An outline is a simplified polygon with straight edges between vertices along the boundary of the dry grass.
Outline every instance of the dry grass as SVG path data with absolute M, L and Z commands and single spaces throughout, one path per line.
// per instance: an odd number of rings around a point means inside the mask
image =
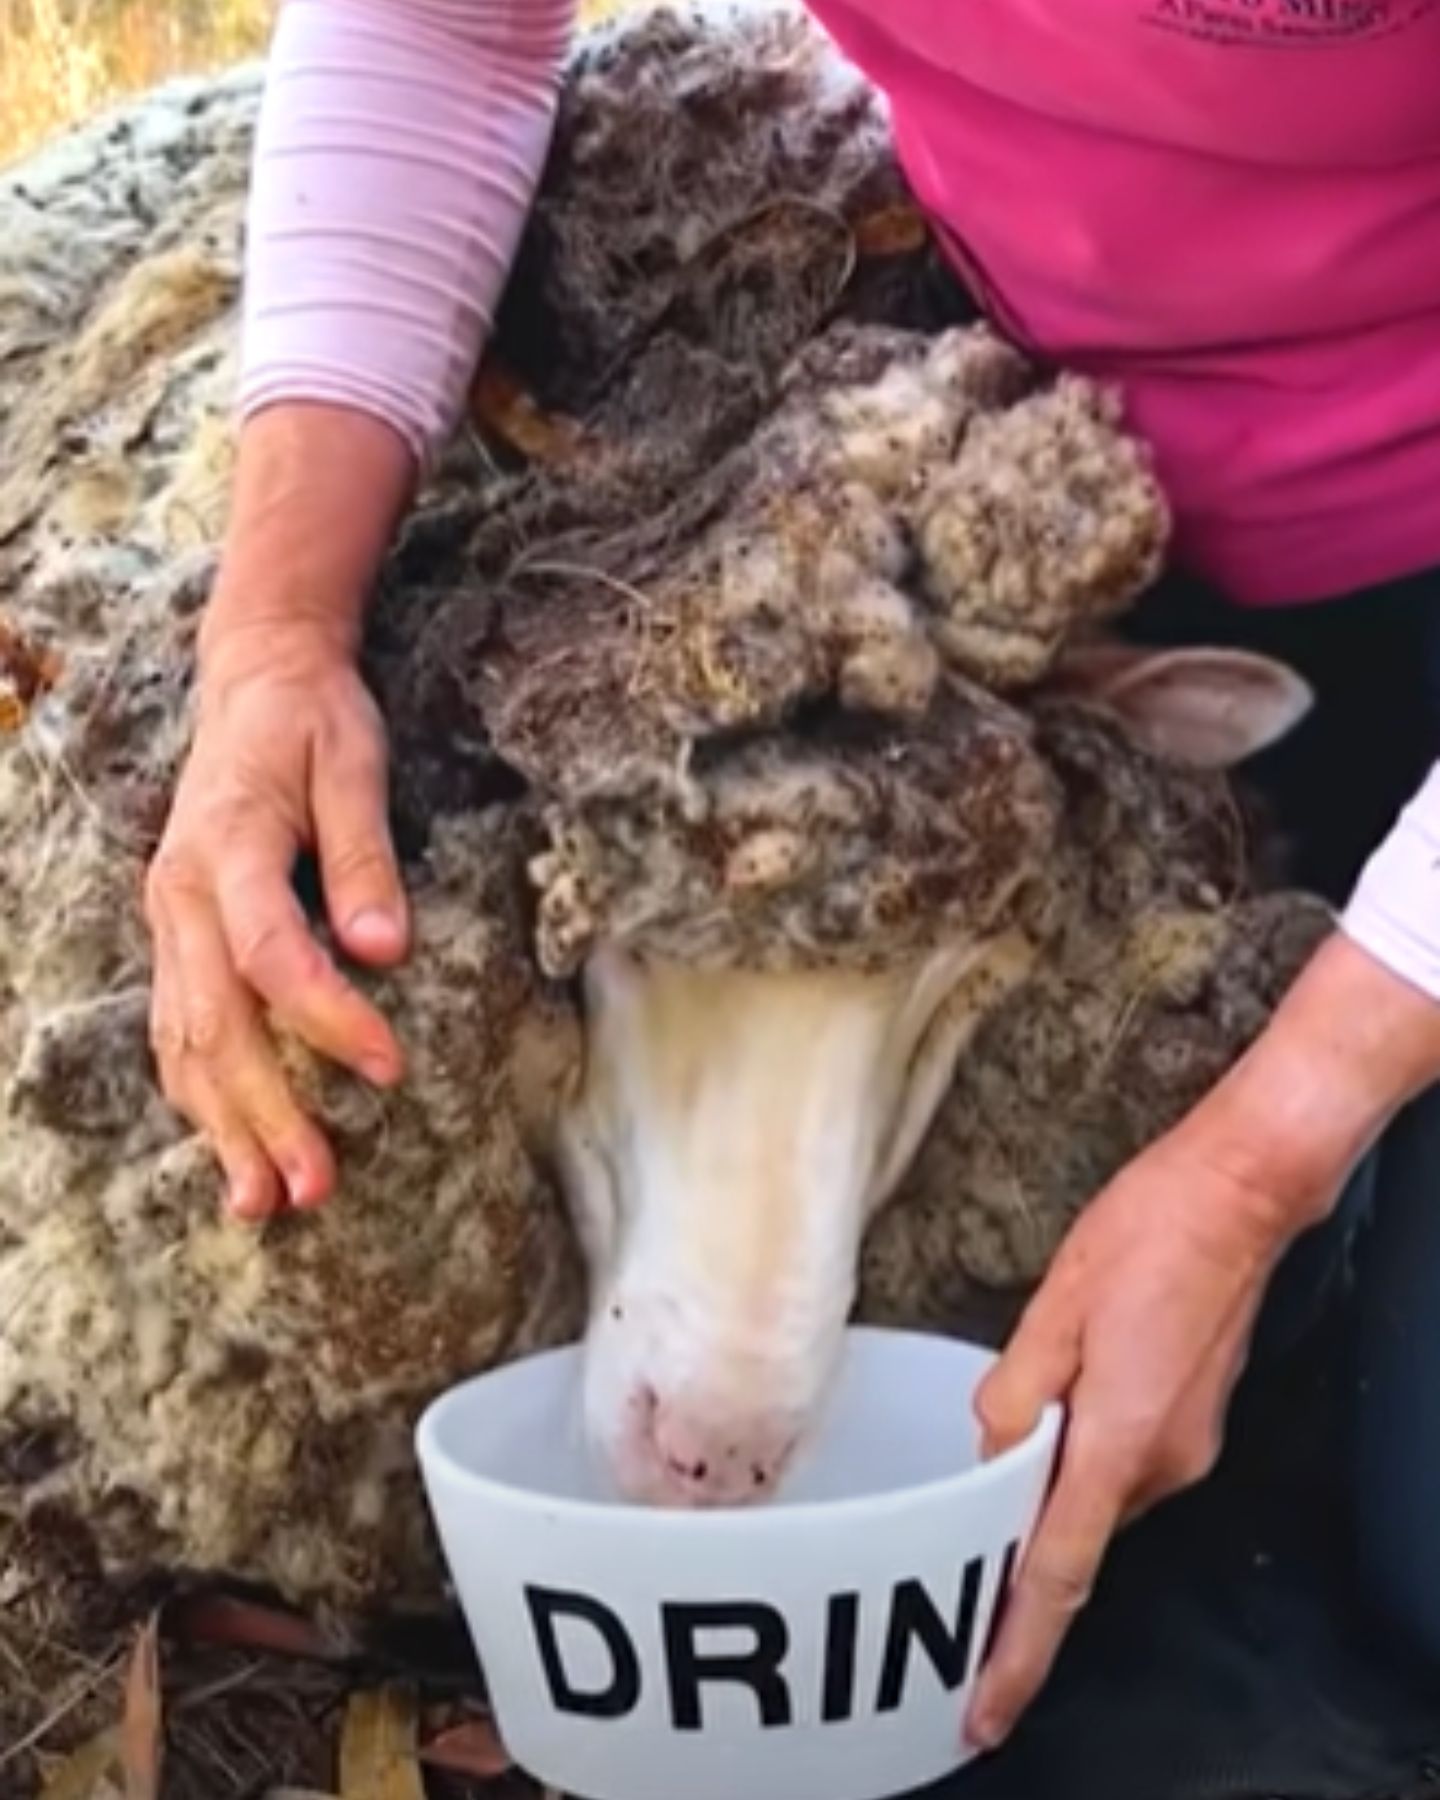
M 334 1639 L 302 1617 L 213 1591 L 104 1594 L 92 1576 L 62 1567 L 46 1581 L 0 1582 L 0 1800 L 118 1800 L 120 1788 L 138 1800 L 260 1800 L 277 1793 L 316 1796 L 386 1795 L 392 1800 L 550 1800 L 512 1765 L 491 1721 L 471 1648 L 457 1614 L 396 1621 L 362 1645 Z
M 139 90 L 177 73 L 214 69 L 248 57 L 262 48 L 270 27 L 273 0 L 98 0 L 0 0 L 0 162 L 6 161 L 123 94 Z
M 215 70 L 259 53 L 267 41 L 277 0 L 0 0 L 0 167 L 47 138 L 121 96 L 140 91 L 175 74 Z M 617 9 L 627 0 L 582 0 L 582 15 L 594 18 Z

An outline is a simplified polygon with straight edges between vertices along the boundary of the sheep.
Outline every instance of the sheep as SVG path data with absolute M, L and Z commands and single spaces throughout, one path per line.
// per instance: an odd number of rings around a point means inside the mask
M 1227 771 L 1300 717 L 1308 695 L 1284 668 L 1210 651 L 1139 657 L 1119 641 L 1125 613 L 1164 564 L 1165 499 L 1111 396 L 1074 377 L 1048 378 L 962 311 L 893 163 L 882 103 L 786 5 L 710 14 L 656 11 L 585 36 L 568 66 L 551 160 L 466 422 L 432 472 L 381 576 L 363 654 L 394 740 L 393 821 L 414 901 L 416 950 L 402 971 L 358 975 L 408 1045 L 406 1085 L 379 1096 L 278 1033 L 287 1069 L 340 1151 L 342 1195 L 323 1213 L 246 1231 L 221 1219 L 212 1159 L 157 1095 L 146 1039 L 148 952 L 136 898 L 189 732 L 191 647 L 224 524 L 241 223 L 257 71 L 171 86 L 70 135 L 0 185 L 0 592 L 0 1520 L 60 1519 L 87 1539 L 100 1574 L 221 1572 L 336 1611 L 433 1602 L 443 1579 L 409 1450 L 419 1408 L 462 1374 L 585 1335 L 587 1416 L 600 1456 L 626 1494 L 663 1505 L 744 1502 L 772 1492 L 820 1405 L 850 1317 L 999 1338 L 1084 1200 L 1241 1052 L 1331 921 L 1319 901 L 1257 886 L 1246 819 Z

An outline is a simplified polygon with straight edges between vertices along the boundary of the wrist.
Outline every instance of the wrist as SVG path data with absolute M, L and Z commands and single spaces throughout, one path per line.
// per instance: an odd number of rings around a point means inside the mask
M 352 618 L 339 609 L 328 615 L 320 606 L 312 609 L 278 602 L 272 608 L 265 606 L 207 611 L 197 639 L 197 679 L 201 694 L 212 693 L 261 674 L 286 679 L 304 678 L 337 667 L 354 667 L 358 661 L 360 640 L 360 613 Z
M 364 632 L 366 599 L 354 592 L 305 582 L 287 571 L 271 569 L 264 578 L 247 578 L 243 564 L 223 565 L 201 618 L 195 640 L 197 671 L 202 683 L 222 673 L 245 669 L 286 653 L 304 658 L 353 663 L 358 660 Z
M 218 578 L 201 623 L 197 647 L 203 669 L 276 631 L 332 650 L 351 660 L 358 651 L 370 590 L 410 491 L 415 466 L 407 447 L 390 427 L 358 411 L 327 404 L 291 401 L 266 408 L 246 421 L 240 432 L 231 509 Z
M 1440 1076 L 1440 1006 L 1338 932 L 1325 942 L 1277 1009 L 1268 1027 L 1205 1102 L 1230 1172 L 1274 1209 L 1277 1230 L 1300 1230 L 1324 1216 L 1349 1173 L 1401 1107 Z

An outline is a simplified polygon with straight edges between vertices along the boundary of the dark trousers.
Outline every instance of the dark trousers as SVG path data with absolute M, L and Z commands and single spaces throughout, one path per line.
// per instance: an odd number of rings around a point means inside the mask
M 1364 1583 L 1394 1630 L 1440 1671 L 1440 1092 L 1437 1087 L 1405 1111 L 1354 1175 L 1330 1220 L 1300 1239 L 1276 1274 L 1258 1325 L 1251 1359 L 1256 1372 L 1297 1345 L 1335 1303 L 1347 1306 L 1353 1366 L 1346 1384 L 1345 1455 Z M 1258 757 L 1239 773 L 1265 797 L 1290 843 L 1289 878 L 1342 904 L 1360 869 L 1440 753 L 1440 571 L 1332 602 L 1262 612 L 1228 606 L 1179 579 L 1158 588 L 1134 620 L 1134 636 L 1155 644 L 1209 643 L 1243 647 L 1284 658 L 1306 676 L 1317 692 L 1317 708 L 1289 740 Z

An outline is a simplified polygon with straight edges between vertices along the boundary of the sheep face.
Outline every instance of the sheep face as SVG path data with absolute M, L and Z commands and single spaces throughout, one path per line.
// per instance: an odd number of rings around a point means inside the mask
M 531 866 L 538 891 L 537 949 L 547 974 L 579 976 L 585 997 L 585 1070 L 562 1130 L 566 1186 L 589 1263 L 592 1297 L 587 1412 L 602 1459 L 631 1495 L 667 1503 L 729 1503 L 770 1490 L 825 1394 L 851 1304 L 864 1222 L 921 1136 L 996 969 L 1019 959 L 1059 821 L 1059 793 L 1021 712 L 956 678 L 911 722 L 859 717 L 823 706 L 785 732 L 737 735 L 653 765 L 643 781 L 618 757 L 572 757 L 547 821 L 551 845 Z
M 602 948 L 586 966 L 588 1076 L 582 1102 L 566 1124 L 567 1182 L 592 1282 L 586 1394 L 589 1428 L 606 1465 L 631 1497 L 662 1504 L 731 1504 L 768 1494 L 809 1429 L 829 1387 L 852 1304 L 862 1231 L 924 1133 L 965 1038 L 1034 954 L 1028 940 L 1014 933 L 981 943 L 956 943 L 891 969 L 706 970 Z
M 663 894 L 631 885 L 631 901 L 650 927 L 600 932 L 585 961 L 586 1070 L 560 1131 L 566 1188 L 589 1265 L 591 1294 L 586 1380 L 587 1424 L 602 1461 L 629 1497 L 666 1505 L 733 1505 L 771 1493 L 821 1411 L 839 1358 L 868 1222 L 907 1172 L 971 1039 L 1030 976 L 1082 904 L 1070 883 L 1075 851 L 1047 794 L 1020 718 L 989 709 L 970 720 L 974 744 L 999 731 L 1008 751 L 978 780 L 982 757 L 950 763 L 950 799 L 932 788 L 928 813 L 956 821 L 953 866 L 963 866 L 964 818 L 987 818 L 986 842 L 997 843 L 997 810 L 1008 812 L 1010 856 L 973 866 L 955 890 L 945 929 L 924 945 L 899 934 L 887 955 L 812 958 L 797 951 L 766 966 L 714 953 L 714 926 L 687 958 L 679 929 L 661 926 Z M 1143 748 L 1190 766 L 1223 770 L 1290 728 L 1308 706 L 1308 690 L 1287 671 L 1261 658 L 1209 651 L 1148 654 L 1093 644 L 1057 669 L 1048 704 L 1100 706 Z M 897 850 L 898 814 L 871 809 L 871 871 Z M 565 890 L 601 891 L 603 858 L 592 837 L 588 882 L 576 875 Z M 746 916 L 746 899 L 730 894 L 730 926 Z M 796 864 L 775 850 L 783 874 L 795 877 Z

